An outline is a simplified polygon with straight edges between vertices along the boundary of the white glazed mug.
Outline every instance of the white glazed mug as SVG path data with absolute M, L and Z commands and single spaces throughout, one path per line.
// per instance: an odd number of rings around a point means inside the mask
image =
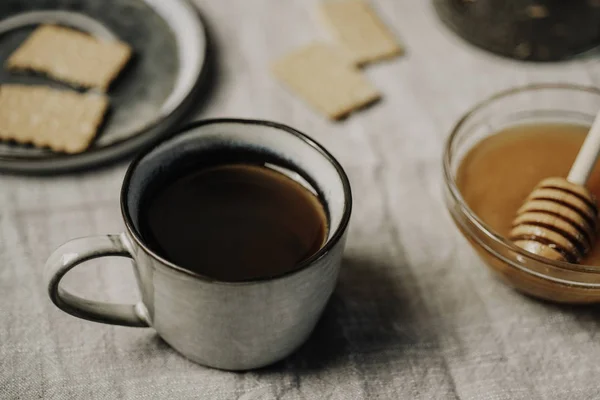
M 315 326 L 336 284 L 352 205 L 349 181 L 341 166 L 321 145 L 294 129 L 273 122 L 233 119 L 197 121 L 145 152 L 132 162 L 126 174 L 121 191 L 121 209 L 126 228 L 124 233 L 75 239 L 59 247 L 48 259 L 45 270 L 49 296 L 56 306 L 69 314 L 92 321 L 129 326 L 152 327 L 172 347 L 191 360 L 207 366 L 229 370 L 245 370 L 268 365 L 289 355 L 307 339 Z M 292 271 L 275 277 L 238 282 L 222 282 L 182 268 L 161 257 L 148 247 L 139 232 L 140 218 L 139 203 L 145 189 L 155 176 L 166 171 L 182 160 L 219 148 L 247 151 L 264 156 L 265 160 L 286 169 L 289 176 L 310 183 L 326 207 L 329 228 L 326 242 L 320 250 Z M 60 281 L 67 272 L 85 261 L 104 256 L 122 256 L 132 258 L 141 301 L 136 304 L 114 304 L 95 301 L 78 297 L 61 287 Z M 198 263 L 202 263 L 202 254 L 198 254 Z

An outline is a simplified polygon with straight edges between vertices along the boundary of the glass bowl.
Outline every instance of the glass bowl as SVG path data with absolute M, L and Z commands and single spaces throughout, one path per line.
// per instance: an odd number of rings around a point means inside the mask
M 561 303 L 600 303 L 600 266 L 591 266 L 551 261 L 521 249 L 495 231 L 479 218 L 466 204 L 456 183 L 457 170 L 464 156 L 481 140 L 511 126 L 529 124 L 565 123 L 590 126 L 600 107 L 600 89 L 563 84 L 544 84 L 512 89 L 498 94 L 478 104 L 461 118 L 454 128 L 446 143 L 443 161 L 446 205 L 454 222 L 486 265 L 505 282 L 518 290 L 534 297 Z

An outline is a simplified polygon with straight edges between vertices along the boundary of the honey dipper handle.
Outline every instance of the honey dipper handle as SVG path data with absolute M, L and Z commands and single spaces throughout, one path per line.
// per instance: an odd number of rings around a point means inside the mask
M 595 165 L 600 153 L 600 112 L 596 117 L 588 134 L 566 179 L 570 182 L 584 187 Z

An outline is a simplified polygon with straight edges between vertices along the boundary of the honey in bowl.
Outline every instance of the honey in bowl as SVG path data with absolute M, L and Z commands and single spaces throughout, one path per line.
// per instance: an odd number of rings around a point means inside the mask
M 514 217 L 525 199 L 542 179 L 552 176 L 566 177 L 590 127 L 585 126 L 562 124 L 532 124 L 511 127 L 486 138 L 473 147 L 462 160 L 456 173 L 456 183 L 466 204 L 479 218 L 500 235 L 508 237 L 511 230 Z M 581 260 L 579 264 L 600 266 L 600 238 L 597 238 L 590 252 Z M 588 189 L 600 199 L 600 168 L 597 164 L 587 184 Z

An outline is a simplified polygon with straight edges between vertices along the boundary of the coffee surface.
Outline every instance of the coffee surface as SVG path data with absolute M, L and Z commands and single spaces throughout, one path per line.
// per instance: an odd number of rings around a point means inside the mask
M 197 169 L 181 175 L 156 189 L 142 208 L 143 236 L 153 250 L 166 259 L 181 267 L 214 279 L 226 281 L 238 281 L 276 276 L 294 270 L 300 262 L 315 254 L 322 246 L 327 236 L 327 219 L 326 212 L 318 197 L 302 185 L 284 174 L 264 166 L 241 164 L 230 164 Z
M 517 211 L 537 183 L 548 177 L 566 177 L 590 127 L 561 124 L 552 125 L 526 125 L 509 128 L 481 141 L 464 157 L 457 172 L 457 185 L 469 208 L 494 230 L 507 238 Z M 600 199 L 600 164 L 597 164 L 586 186 L 596 197 Z M 580 263 L 589 265 L 600 265 L 600 236 L 589 253 Z

